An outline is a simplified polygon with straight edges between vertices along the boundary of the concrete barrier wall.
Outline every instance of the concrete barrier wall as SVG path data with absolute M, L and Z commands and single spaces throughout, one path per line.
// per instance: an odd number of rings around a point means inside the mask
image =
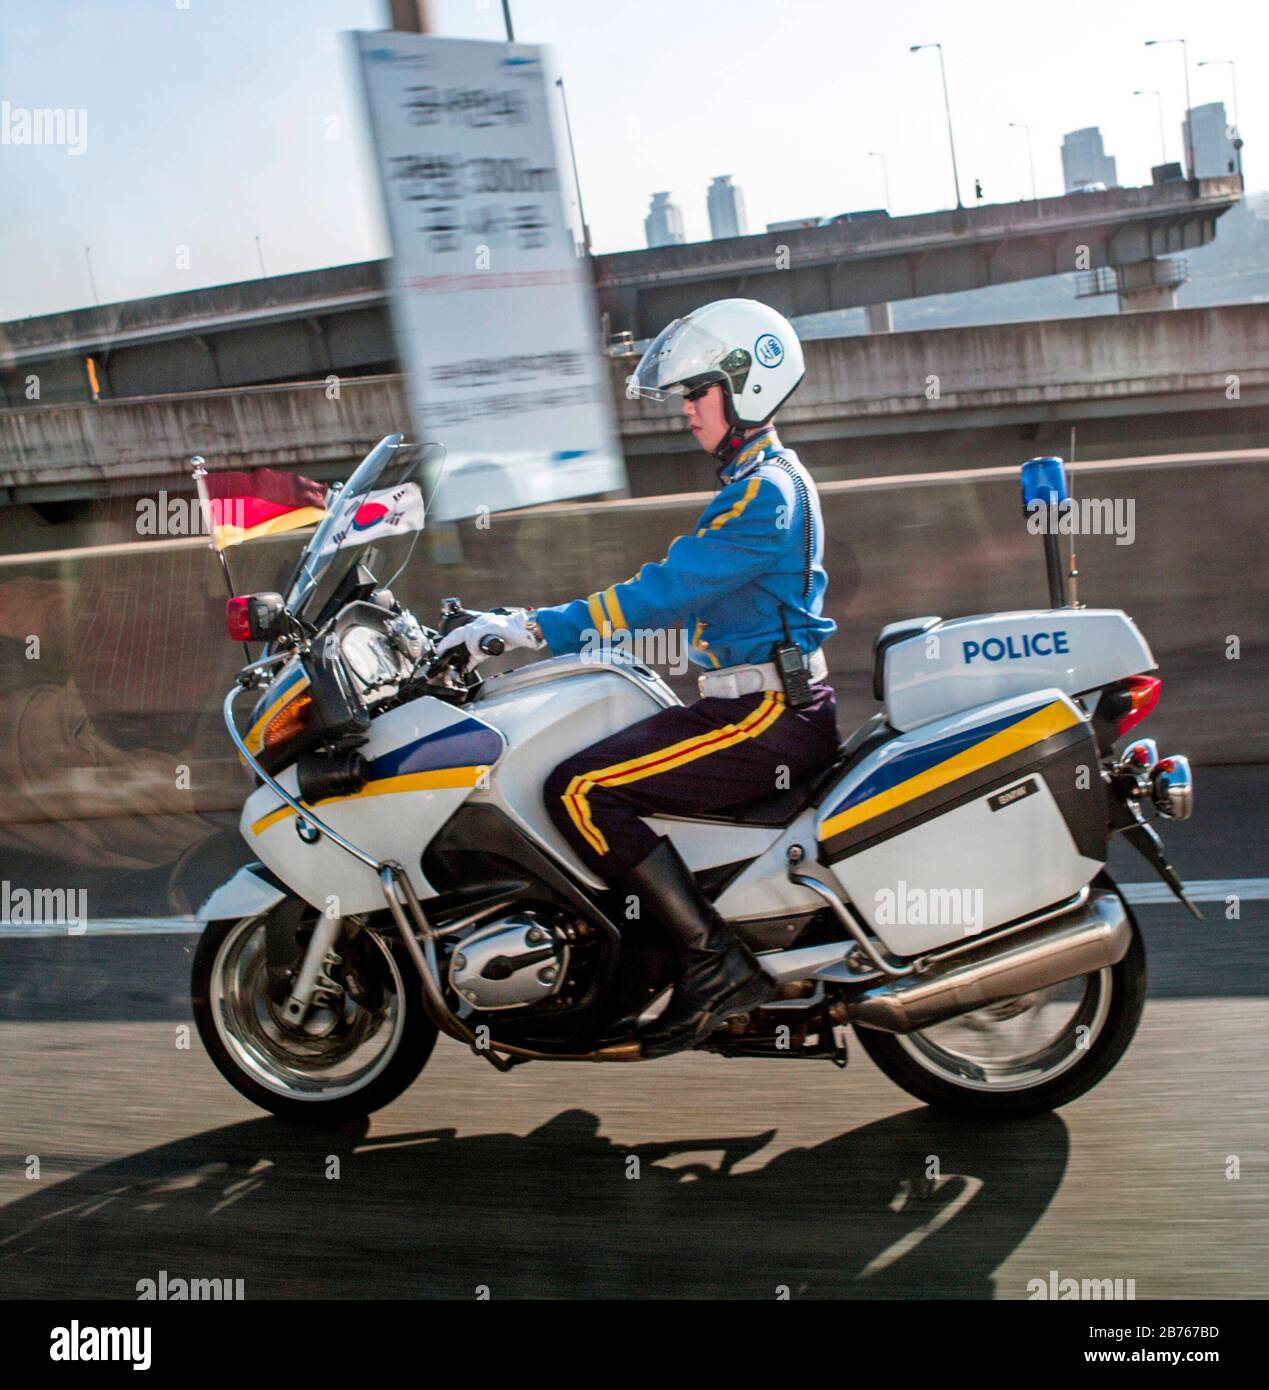
M 94 914 L 162 913 L 195 901 L 247 853 L 233 830 L 248 784 L 220 724 L 219 705 L 242 656 L 224 634 L 222 579 L 205 544 L 169 541 L 106 554 L 74 552 L 34 564 L 12 555 L 0 563 L 0 879 L 35 885 L 82 882 L 91 873 Z M 1161 703 L 1142 728 L 1165 752 L 1186 751 L 1199 763 L 1264 761 L 1269 755 L 1265 597 L 1266 465 L 1262 462 L 1097 466 L 1073 471 L 1077 494 L 1132 503 L 1132 544 L 1103 535 L 1080 540 L 1081 596 L 1088 605 L 1122 607 L 1140 623 L 1164 677 Z M 871 641 L 887 621 L 933 613 L 944 617 L 1047 605 L 1041 540 L 1024 529 L 1015 471 L 929 477 L 902 485 L 887 479 L 827 484 L 821 493 L 827 523 L 828 611 L 840 627 L 827 649 L 843 734 L 873 714 Z M 565 504 L 425 534 L 396 591 L 426 622 L 434 623 L 441 598 L 456 593 L 470 606 L 563 601 L 625 577 L 693 524 L 703 497 L 597 505 Z M 295 556 L 296 541 L 281 537 L 230 552 L 239 591 L 276 587 Z M 688 675 L 671 681 L 685 699 L 693 696 Z
M 1239 400 L 1269 384 L 1269 305 L 1248 305 L 999 324 L 812 341 L 805 345 L 808 374 L 779 420 L 789 437 L 834 423 L 844 435 L 846 423 L 885 417 L 920 417 L 920 428 L 932 428 L 967 411 L 1076 402 L 1106 402 L 1203 392 L 1225 400 L 1230 373 L 1238 377 Z M 664 443 L 682 430 L 662 409 L 643 401 L 626 401 L 620 386 L 633 365 L 629 359 L 612 363 L 613 389 L 620 408 L 622 436 L 631 444 Z
M 1266 707 L 1266 564 L 1262 542 L 1269 514 L 1269 469 L 1264 461 L 1194 465 L 1106 465 L 1072 470 L 1076 493 L 1118 501 L 1135 526 L 1132 544 L 1119 545 L 1111 535 L 1082 538 L 1077 548 L 1084 604 L 1124 608 L 1141 626 L 1164 674 L 1164 694 L 1148 732 L 1206 762 L 1263 761 L 1269 754 L 1269 711 Z M 843 728 L 851 729 L 873 712 L 871 643 L 882 626 L 895 619 L 931 614 L 949 617 L 1048 604 L 1042 541 L 1024 529 L 1016 469 L 983 475 L 947 474 L 902 484 L 886 480 L 829 483 L 820 489 L 827 529 L 828 611 L 840 628 L 827 647 Z M 702 499 L 635 502 L 606 508 L 566 507 L 494 518 L 488 531 L 460 528 L 460 554 L 433 570 L 470 604 L 557 602 L 626 576 L 691 524 Z M 1226 657 L 1230 637 L 1239 638 L 1237 661 Z
M 93 480 L 123 481 L 188 476 L 188 458 L 202 452 L 216 469 L 341 464 L 358 457 L 406 418 L 399 375 L 351 379 L 329 389 L 324 382 L 259 387 L 20 410 L 0 411 L 0 488 L 22 489 L 28 485 Z
M 1215 308 L 982 326 L 809 342 L 807 378 L 780 419 L 786 440 L 802 450 L 819 477 L 837 477 L 904 466 L 892 460 L 925 458 L 935 468 L 978 461 L 991 428 L 1009 428 L 1005 457 L 1043 451 L 1037 433 L 1047 425 L 1129 417 L 1144 421 L 1171 411 L 1203 416 L 1199 448 L 1237 447 L 1251 442 L 1247 420 L 1269 403 L 1269 305 L 1234 305 Z M 94 482 L 183 475 L 189 454 L 200 451 L 218 468 L 288 464 L 322 471 L 357 457 L 387 431 L 407 427 L 401 377 L 343 378 L 336 394 L 319 382 L 0 411 L 0 499 L 60 485 L 81 496 Z M 636 494 L 655 489 L 647 470 L 694 448 L 676 411 L 624 397 L 624 381 L 634 362 L 629 358 L 611 361 L 610 384 Z M 704 484 L 690 457 L 671 469 L 664 491 Z M 884 448 L 861 454 L 861 440 L 882 433 L 892 438 Z M 1190 437 L 1169 423 L 1167 438 Z M 1124 446 L 1107 449 L 1103 457 L 1126 452 Z

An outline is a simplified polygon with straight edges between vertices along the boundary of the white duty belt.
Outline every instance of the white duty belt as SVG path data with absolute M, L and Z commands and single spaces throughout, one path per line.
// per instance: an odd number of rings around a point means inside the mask
M 741 664 L 702 674 L 698 679 L 700 698 L 738 698 L 752 693 L 783 690 L 783 684 L 779 670 L 774 662 L 758 664 Z M 821 649 L 817 649 L 810 657 L 807 665 L 812 683 L 822 682 L 827 677 L 827 662 Z

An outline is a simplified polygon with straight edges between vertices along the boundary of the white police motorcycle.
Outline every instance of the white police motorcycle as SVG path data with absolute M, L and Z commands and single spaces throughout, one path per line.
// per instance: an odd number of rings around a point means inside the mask
M 672 951 L 654 921 L 627 922 L 622 906 L 557 833 L 542 802 L 543 779 L 563 758 L 677 701 L 653 670 L 620 654 L 555 657 L 484 679 L 466 664 L 465 647 L 435 658 L 438 637 L 471 617 L 456 598 L 443 602 L 439 632 L 422 626 L 348 549 L 352 519 L 372 489 L 407 479 L 419 464 L 399 434 L 386 436 L 359 465 L 303 552 L 285 592 L 230 600 L 230 634 L 268 644 L 241 672 L 223 703 L 227 730 L 256 780 L 239 825 L 257 860 L 211 894 L 193 972 L 193 1003 L 202 1041 L 228 1082 L 261 1107 L 300 1120 L 335 1121 L 387 1105 L 415 1080 L 442 1031 L 502 1071 L 533 1061 L 642 1061 L 637 1038 L 601 1044 L 611 1020 L 630 1012 L 653 1016 L 673 983 Z M 1067 605 L 1056 537 L 1047 536 L 1052 608 L 945 620 L 933 616 L 889 624 L 875 641 L 874 692 L 880 707 L 813 778 L 750 805 L 711 816 L 648 818 L 673 841 L 724 918 L 752 947 L 778 987 L 777 997 L 708 1037 L 702 1049 L 727 1058 L 826 1059 L 844 1066 L 850 1030 L 889 1078 L 919 1099 L 965 1115 L 1017 1117 L 1060 1106 L 1095 1085 L 1119 1060 L 1138 1026 L 1147 978 L 1140 929 L 1105 868 L 1110 835 L 1123 832 L 1185 900 L 1149 820 L 1190 815 L 1193 783 L 1185 757 L 1160 758 L 1149 738 L 1115 747 L 1153 708 L 1161 688 L 1149 646 L 1125 613 Z M 1024 497 L 1065 498 L 1060 460 L 1034 460 L 1023 467 Z M 255 706 L 240 732 L 234 706 L 249 692 Z

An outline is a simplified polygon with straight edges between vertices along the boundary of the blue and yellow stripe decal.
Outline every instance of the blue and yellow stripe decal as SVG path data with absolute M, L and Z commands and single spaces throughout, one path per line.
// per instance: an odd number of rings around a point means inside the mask
M 865 779 L 833 809 L 820 825 L 816 836 L 821 843 L 907 804 L 1080 724 L 1082 720 L 1073 707 L 1060 700 L 1023 710 L 1000 719 L 961 731 L 911 750 Z
M 468 788 L 475 787 L 503 752 L 504 741 L 499 733 L 479 720 L 468 718 L 383 754 L 371 761 L 368 781 L 358 792 L 323 799 L 314 806 L 323 807 L 370 797 L 428 790 Z M 282 805 L 253 822 L 251 832 L 257 836 L 295 813 L 290 806 Z

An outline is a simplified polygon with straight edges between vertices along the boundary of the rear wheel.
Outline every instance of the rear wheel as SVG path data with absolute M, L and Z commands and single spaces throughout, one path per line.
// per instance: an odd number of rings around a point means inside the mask
M 1115 965 L 1023 996 L 998 1002 L 910 1034 L 896 1034 L 855 1026 L 862 1047 L 881 1070 L 908 1093 L 940 1109 L 965 1116 L 983 1118 L 1018 1118 L 1059 1108 L 1093 1087 L 1113 1069 L 1134 1037 L 1147 994 L 1145 955 L 1139 926 L 1125 902 L 1133 932 L 1127 954 Z M 1119 893 L 1110 879 L 1100 879 L 1098 885 Z
M 272 1113 L 305 1123 L 332 1124 L 371 1113 L 391 1102 L 415 1080 L 435 1045 L 436 1031 L 422 1006 L 420 982 L 411 961 L 373 931 L 363 929 L 353 942 L 337 947 L 343 962 L 332 971 L 343 988 L 333 1003 L 314 1008 L 298 1028 L 285 1019 L 275 986 L 271 990 L 265 952 L 265 915 L 210 924 L 200 939 L 193 966 L 192 1001 L 199 1034 L 219 1072 L 245 1097 Z

